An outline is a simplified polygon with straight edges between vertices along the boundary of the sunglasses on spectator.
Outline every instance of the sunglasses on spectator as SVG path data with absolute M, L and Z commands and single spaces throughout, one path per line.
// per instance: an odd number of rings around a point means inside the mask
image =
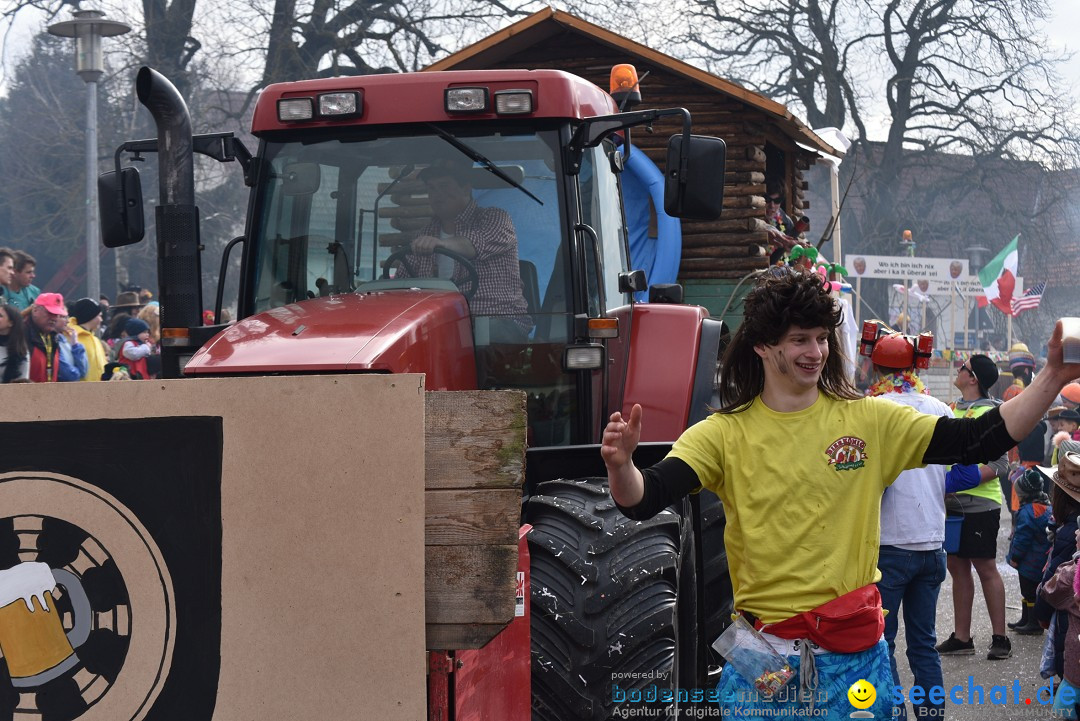
M 974 376 L 974 375 L 971 369 L 965 364 L 960 366 L 959 370 L 965 371 L 970 375 Z
M 778 197 L 767 196 L 767 201 L 770 203 L 776 204 L 780 204 L 782 199 Z

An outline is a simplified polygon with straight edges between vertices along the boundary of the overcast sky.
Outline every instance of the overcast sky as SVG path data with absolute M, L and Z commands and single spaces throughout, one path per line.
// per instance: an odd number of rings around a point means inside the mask
M 1080 0 L 1050 0 L 1051 6 L 1055 8 L 1055 17 L 1048 30 L 1048 41 L 1058 49 L 1068 49 L 1076 55 L 1064 71 L 1064 78 L 1072 88 L 1074 93 L 1080 98 L 1080 32 Z
M 1077 55 L 1064 70 L 1063 79 L 1077 98 L 1078 113 L 1080 110 L 1080 0 L 1047 0 L 1055 15 L 1047 27 L 1047 42 L 1056 49 L 1072 51 Z M 5 55 L 0 71 L 0 94 L 5 93 L 7 81 L 12 69 L 12 54 L 25 51 L 27 40 L 33 32 L 39 31 L 42 21 L 40 16 L 34 17 L 29 13 L 22 15 L 18 26 L 12 29 L 4 45 Z M 6 5 L 9 0 L 0 0 L 0 8 Z M 663 0 L 641 0 L 645 2 L 659 2 Z M 112 19 L 126 21 L 129 19 L 117 17 Z M 93 7 L 92 3 L 87 7 Z

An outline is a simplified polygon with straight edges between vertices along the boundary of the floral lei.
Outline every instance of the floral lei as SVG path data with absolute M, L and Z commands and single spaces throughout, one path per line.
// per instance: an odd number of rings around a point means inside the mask
M 882 395 L 890 392 L 903 393 L 913 392 L 917 393 L 928 394 L 926 387 L 922 380 L 911 369 L 901 372 L 888 375 L 870 386 L 868 393 L 873 396 Z

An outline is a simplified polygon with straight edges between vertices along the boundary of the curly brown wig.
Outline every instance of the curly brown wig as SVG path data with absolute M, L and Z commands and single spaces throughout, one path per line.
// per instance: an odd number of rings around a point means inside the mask
M 759 345 L 776 345 L 792 326 L 807 329 L 821 327 L 828 331 L 829 354 L 818 382 L 818 389 L 833 398 L 854 399 L 862 397 L 845 374 L 843 355 L 836 331 L 842 321 L 842 311 L 816 273 L 785 269 L 762 276 L 744 300 L 744 319 L 729 344 L 722 359 L 719 390 L 720 406 L 716 412 L 729 413 L 745 410 L 764 389 L 765 374 L 762 361 L 753 348 Z

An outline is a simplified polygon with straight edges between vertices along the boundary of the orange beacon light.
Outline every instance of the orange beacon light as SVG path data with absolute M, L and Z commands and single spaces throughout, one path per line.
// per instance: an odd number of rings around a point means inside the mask
M 639 78 L 635 67 L 630 64 L 620 64 L 613 67 L 610 74 L 610 94 L 621 109 L 632 107 L 642 102 L 639 88 Z

